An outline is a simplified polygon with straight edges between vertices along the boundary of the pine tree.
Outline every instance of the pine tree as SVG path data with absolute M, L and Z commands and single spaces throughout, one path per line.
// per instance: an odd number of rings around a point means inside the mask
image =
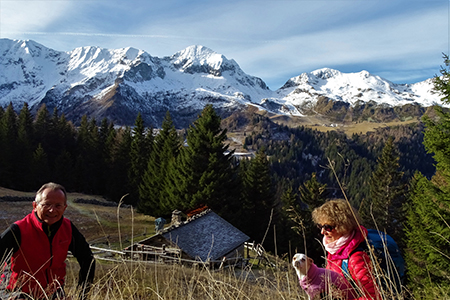
M 408 270 L 409 287 L 413 290 L 414 296 L 421 299 L 435 299 L 439 291 L 446 297 L 450 292 L 449 274 L 450 266 L 450 225 L 448 221 L 450 217 L 450 152 L 449 148 L 450 142 L 450 113 L 445 113 L 440 107 L 436 107 L 436 120 L 426 116 L 422 119 L 425 123 L 424 142 L 425 148 L 429 153 L 433 153 L 433 157 L 436 162 L 436 172 L 430 181 L 420 175 L 416 175 L 412 187 L 412 191 L 409 197 L 407 231 L 407 243 L 406 262 Z M 443 103 L 448 103 L 450 96 L 450 88 L 449 61 L 447 56 L 444 56 L 446 68 L 441 69 L 442 77 L 435 77 L 435 90 L 441 94 Z
M 242 222 L 239 226 L 244 232 L 257 242 L 263 242 L 264 236 L 268 226 L 272 228 L 273 212 L 275 200 L 275 193 L 274 184 L 271 177 L 269 162 L 263 148 L 257 152 L 255 157 L 248 162 L 241 162 L 242 197 L 241 203 L 242 208 L 239 216 Z M 272 236 L 272 230 L 269 236 Z M 271 241 L 270 238 L 265 240 Z
M 155 136 L 147 166 L 140 185 L 139 190 L 141 202 L 139 208 L 140 211 L 153 216 L 161 216 L 168 215 L 177 207 L 171 207 L 169 203 L 165 203 L 168 196 L 166 193 L 166 184 L 168 181 L 168 174 L 169 170 L 174 164 L 180 150 L 181 144 L 178 134 L 174 126 L 169 112 L 167 112 L 162 124 L 162 127 L 158 134 Z
M 24 104 L 19 114 L 18 119 L 18 138 L 23 141 L 23 142 L 31 145 L 31 140 L 34 135 L 33 118 L 33 117 L 30 111 L 27 103 L 24 103 Z
M 33 154 L 34 145 L 33 144 L 34 131 L 33 122 L 33 117 L 30 111 L 29 112 L 28 104 L 24 103 L 19 115 L 18 120 L 17 152 L 16 154 L 19 159 L 16 167 L 17 173 L 17 177 L 15 181 L 19 190 L 32 190 L 37 188 L 32 186 L 31 185 L 32 181 L 31 174 L 32 174 L 31 169 Z
M 281 200 L 280 198 L 283 207 L 288 215 L 290 210 L 294 210 L 298 211 L 300 210 L 300 206 L 298 196 L 298 194 L 294 192 L 292 186 L 290 186 L 282 193 Z
M 407 244 L 407 250 L 404 254 L 406 263 L 409 286 L 416 290 L 416 296 L 421 289 L 426 290 L 432 287 L 432 282 L 430 276 L 433 273 L 429 271 L 430 266 L 427 262 L 428 256 L 431 249 L 425 245 L 433 245 L 433 239 L 430 234 L 430 229 L 429 219 L 432 214 L 430 208 L 433 202 L 432 196 L 434 188 L 430 181 L 419 172 L 417 172 L 411 181 L 407 215 L 407 228 L 406 232 Z M 434 283 L 436 280 L 435 276 L 431 277 Z
M 39 108 L 36 115 L 34 123 L 35 133 L 35 142 L 36 146 L 39 142 L 44 149 L 48 148 L 47 144 L 49 140 L 49 134 L 48 136 L 49 131 L 50 123 L 51 122 L 49 113 L 45 104 L 44 104 L 39 107 Z
M 311 178 L 303 183 L 299 188 L 299 195 L 300 201 L 308 206 L 308 210 L 311 212 L 317 207 L 319 207 L 326 202 L 329 195 L 329 191 L 327 189 L 327 185 L 320 183 L 317 179 L 316 173 L 312 173 Z
M 62 113 L 57 120 L 53 120 L 58 141 L 58 145 L 59 151 L 52 164 L 53 168 L 52 172 L 54 180 L 64 185 L 67 190 L 71 190 L 75 188 L 75 172 L 73 172 L 74 168 L 77 149 L 77 133 L 74 125 L 66 119 L 64 114 Z M 72 170 L 69 173 L 68 170 Z
M 444 57 L 444 62 L 445 66 L 442 66 L 440 71 L 441 75 L 442 76 L 436 76 L 433 78 L 434 82 L 434 90 L 440 93 L 442 103 L 446 104 L 450 104 L 450 73 L 449 68 L 450 64 L 450 60 L 448 55 L 444 54 L 443 59 Z
M 101 122 L 100 127 L 98 131 L 98 166 L 99 170 L 98 189 L 98 193 L 103 194 L 109 189 L 108 184 L 108 177 L 111 176 L 112 166 L 112 150 L 114 143 L 115 132 L 113 123 L 104 118 Z
M 300 220 L 295 218 L 295 212 L 300 210 L 300 203 L 297 192 L 295 194 L 293 187 L 290 185 L 284 188 L 280 198 L 280 210 L 276 219 L 278 248 L 281 248 L 282 252 L 289 252 L 289 258 L 293 255 L 292 251 L 298 252 L 299 246 L 303 245 L 302 241 L 299 241 L 299 235 L 302 235 L 303 230 L 301 224 L 296 223 Z
M 50 171 L 47 154 L 46 154 L 44 149 L 41 144 L 38 144 L 38 146 L 33 155 L 32 168 L 32 172 L 34 180 L 34 186 L 38 187 L 47 182 L 50 181 Z
M 91 180 L 92 182 L 91 189 L 94 193 L 98 194 L 104 192 L 104 178 L 103 174 L 105 169 L 103 158 L 103 149 L 104 145 L 101 142 L 100 129 L 97 125 L 97 121 L 93 117 L 89 123 L 90 143 L 90 155 L 89 164 L 92 168 L 91 175 Z
M 109 140 L 114 141 L 112 149 L 112 167 L 110 176 L 108 178 L 108 189 L 106 193 L 107 197 L 118 203 L 125 195 L 124 200 L 126 203 L 130 197 L 126 196 L 129 195 L 131 189 L 128 175 L 130 171 L 131 161 L 130 155 L 132 139 L 131 130 L 129 126 L 118 130 L 116 134 L 110 132 Z
M 135 205 L 139 203 L 139 187 L 142 181 L 142 178 L 144 174 L 150 152 L 153 136 L 152 129 L 147 132 L 141 114 L 139 113 L 136 119 L 135 124 L 133 130 L 130 154 L 131 164 L 129 171 L 129 180 L 131 187 L 130 194 L 127 200 L 130 203 Z
M 75 128 L 73 124 L 66 119 L 64 113 L 63 113 L 59 116 L 59 120 L 57 124 L 57 130 L 59 137 L 60 143 L 59 147 L 61 152 L 66 151 L 67 151 L 73 156 L 74 156 L 76 147 L 76 137 L 77 133 Z
M 187 146 L 182 148 L 175 165 L 171 168 L 170 179 L 166 188 L 168 194 L 170 198 L 170 206 L 181 210 L 195 207 L 199 205 L 206 205 L 219 213 L 226 208 L 235 197 L 235 176 L 233 168 L 232 159 L 234 151 L 228 151 L 229 146 L 225 144 L 227 138 L 225 129 L 221 130 L 221 120 L 211 105 L 206 105 L 200 116 L 189 128 L 187 132 Z
M 19 159 L 20 159 L 17 155 L 17 136 L 18 132 L 17 125 L 17 116 L 13 108 L 12 103 L 10 103 L 7 108 L 2 117 L 0 121 L 0 139 L 1 143 L 0 152 L 0 184 L 6 187 L 12 188 L 16 188 L 16 183 L 17 179 L 16 174 L 16 167 Z
M 74 189 L 74 183 L 73 172 L 67 171 L 73 169 L 74 164 L 72 155 L 66 150 L 63 150 L 55 160 L 53 166 L 54 164 L 53 176 L 54 180 L 61 184 L 68 190 Z
M 45 143 L 45 147 L 44 148 L 47 154 L 50 164 L 53 170 L 53 164 L 55 160 L 60 154 L 64 149 L 62 143 L 59 123 L 60 121 L 59 115 L 57 107 L 54 107 L 52 116 L 48 119 L 47 130 L 46 134 L 47 136 Z
M 81 120 L 77 140 L 77 155 L 75 165 L 75 183 L 78 190 L 88 193 L 97 193 L 99 174 L 100 173 L 99 166 L 99 146 L 98 129 L 94 118 L 90 120 L 84 115 Z
M 370 179 L 370 201 L 361 208 L 361 215 L 367 227 L 376 228 L 391 235 L 403 249 L 402 242 L 404 238 L 403 230 L 403 226 L 405 219 L 405 214 L 403 205 L 406 201 L 406 183 L 403 177 L 403 173 L 400 169 L 399 160 L 399 153 L 395 146 L 393 137 L 389 137 L 382 151 L 381 155 L 378 159 L 376 168 Z

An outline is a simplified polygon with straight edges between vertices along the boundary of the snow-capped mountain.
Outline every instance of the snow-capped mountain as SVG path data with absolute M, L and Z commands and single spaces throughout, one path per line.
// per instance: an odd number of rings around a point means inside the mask
M 394 105 L 416 102 L 424 106 L 440 103 L 438 95 L 431 93 L 432 85 L 430 80 L 410 85 L 398 85 L 363 71 L 359 73 L 345 74 L 335 70 L 323 69 L 308 73 L 289 79 L 283 87 L 276 91 L 271 91 L 261 79 L 244 73 L 236 62 L 203 46 L 191 46 L 169 57 L 154 57 L 144 51 L 132 48 L 106 49 L 95 47 L 80 47 L 69 52 L 55 51 L 33 41 L 0 39 L 0 105 L 4 107 L 11 102 L 19 110 L 25 101 L 34 110 L 45 103 L 50 111 L 56 107 L 69 119 L 78 120 L 83 113 L 98 120 L 106 117 L 118 124 L 132 124 L 140 111 L 147 124 L 160 125 L 167 110 L 169 110 L 176 125 L 183 126 L 192 121 L 207 103 L 211 103 L 219 112 L 224 114 L 251 105 L 277 113 L 292 115 L 302 115 L 302 108 L 305 104 L 313 105 L 320 95 L 332 100 L 347 102 L 351 104 L 361 101 L 372 101 Z
M 304 73 L 287 81 L 284 86 L 277 91 L 278 97 L 289 103 L 296 105 L 301 105 L 307 102 L 315 102 L 319 96 L 324 96 L 332 100 L 346 102 L 352 105 L 359 101 L 367 102 L 372 101 L 393 106 L 398 106 L 413 103 L 417 103 L 423 106 L 431 106 L 440 103 L 439 96 L 432 92 L 433 88 L 432 79 L 413 84 L 396 84 L 366 71 L 362 71 L 358 73 L 342 73 L 336 70 L 325 68 L 308 73 Z

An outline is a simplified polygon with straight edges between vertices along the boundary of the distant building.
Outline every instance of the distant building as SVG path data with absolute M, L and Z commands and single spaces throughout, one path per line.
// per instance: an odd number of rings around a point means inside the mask
M 249 160 L 254 158 L 255 157 L 255 153 L 251 152 L 236 152 L 232 155 L 239 160 L 245 159 Z
M 206 262 L 235 261 L 242 259 L 244 255 L 244 244 L 249 238 L 249 237 L 225 220 L 209 209 L 207 209 L 191 217 L 186 221 L 181 221 L 179 211 L 174 211 L 173 216 L 172 225 L 164 229 L 156 234 L 133 245 L 125 249 L 129 253 L 134 253 L 144 259 L 154 259 L 163 260 L 180 258 L 185 260 Z
M 234 152 L 232 156 L 238 160 L 244 160 L 242 159 L 250 160 L 254 158 L 255 157 L 255 153 L 253 152 Z M 224 152 L 225 155 L 227 155 L 231 152 L 227 150 L 227 151 Z

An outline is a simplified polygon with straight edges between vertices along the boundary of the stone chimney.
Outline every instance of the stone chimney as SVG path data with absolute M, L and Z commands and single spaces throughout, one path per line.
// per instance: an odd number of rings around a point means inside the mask
M 174 210 L 172 213 L 171 225 L 177 225 L 181 224 L 182 220 L 181 222 L 181 211 L 177 210 Z

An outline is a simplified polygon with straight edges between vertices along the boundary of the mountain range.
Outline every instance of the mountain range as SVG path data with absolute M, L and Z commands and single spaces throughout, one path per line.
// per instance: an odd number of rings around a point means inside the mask
M 200 45 L 191 46 L 168 57 L 155 57 L 144 51 L 132 48 L 110 49 L 95 47 L 80 47 L 68 52 L 54 50 L 31 40 L 0 39 L 0 106 L 5 107 L 11 102 L 17 111 L 26 102 L 34 112 L 44 103 L 50 111 L 56 108 L 70 120 L 77 121 L 85 114 L 98 120 L 107 118 L 118 125 L 132 125 L 139 111 L 147 125 L 159 126 L 168 110 L 177 127 L 185 127 L 194 120 L 206 104 L 212 104 L 222 116 L 250 106 L 276 114 L 299 117 L 315 112 L 315 107 L 322 101 L 342 103 L 347 107 L 369 103 L 389 107 L 417 104 L 423 107 L 440 104 L 439 95 L 433 93 L 432 79 L 412 84 L 396 84 L 366 71 L 355 73 L 343 73 L 337 70 L 325 68 L 291 78 L 278 90 L 272 91 L 262 79 L 246 74 L 239 66 L 237 62 Z

